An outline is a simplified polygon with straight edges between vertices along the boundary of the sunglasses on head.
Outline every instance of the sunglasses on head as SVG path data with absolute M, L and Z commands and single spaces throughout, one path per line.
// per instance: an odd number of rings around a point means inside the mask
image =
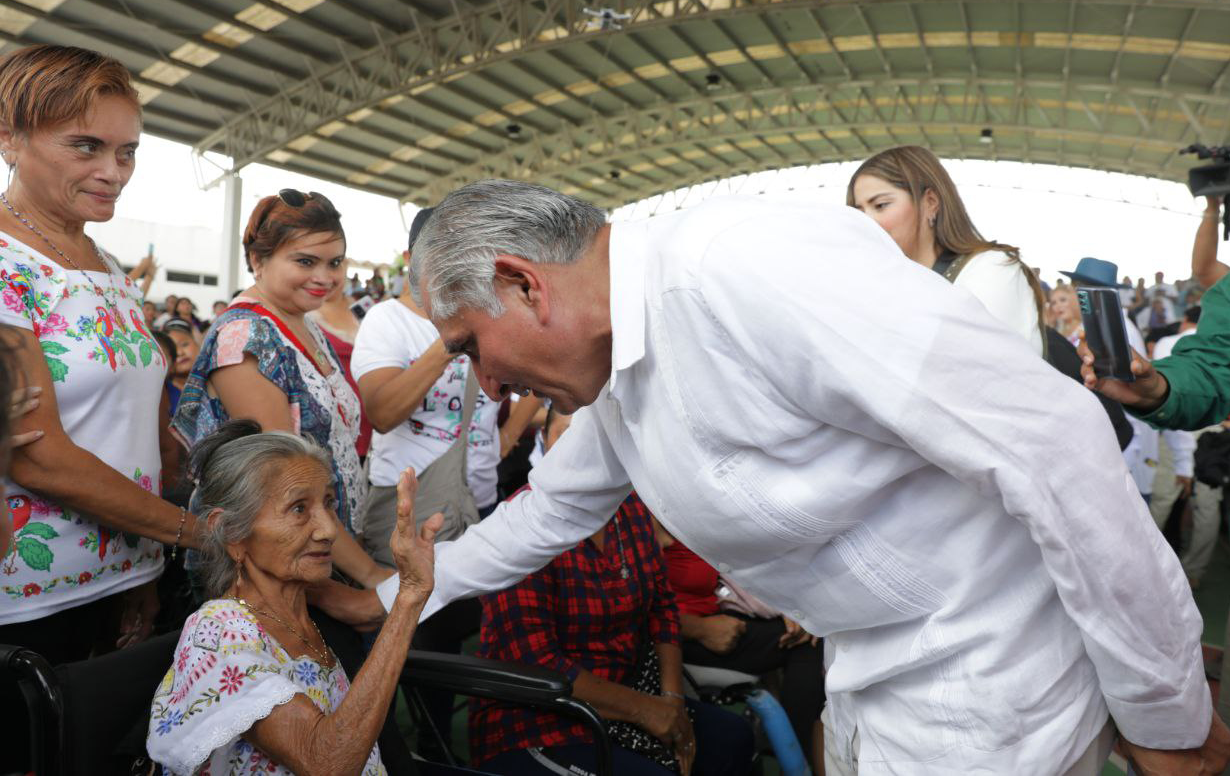
M 316 192 L 308 192 L 306 195 L 302 192 L 295 189 L 286 188 L 279 191 L 278 195 L 281 200 L 289 206 L 297 208 L 303 206 L 308 200 L 317 199 L 328 201 L 324 196 Z

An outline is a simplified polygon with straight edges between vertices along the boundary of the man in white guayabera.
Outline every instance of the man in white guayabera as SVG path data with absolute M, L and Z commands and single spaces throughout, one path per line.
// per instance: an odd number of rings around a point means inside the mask
M 451 600 L 507 587 L 600 528 L 633 487 L 671 534 L 756 596 L 828 641 L 826 762 L 836 774 L 1100 774 L 1116 728 L 1144 773 L 1220 773 L 1226 762 L 1230 732 L 1213 712 L 1199 648 L 1202 624 L 1181 569 L 1132 483 L 1110 426 L 1091 393 L 1049 366 L 973 297 L 905 258 L 884 230 L 855 209 L 725 198 L 642 222 L 607 224 L 604 212 L 578 199 L 526 183 L 487 180 L 458 189 L 439 204 L 415 245 L 411 278 L 449 350 L 469 355 L 489 397 L 530 390 L 577 417 L 531 477 L 532 488 L 438 551 L 435 592 L 424 616 Z

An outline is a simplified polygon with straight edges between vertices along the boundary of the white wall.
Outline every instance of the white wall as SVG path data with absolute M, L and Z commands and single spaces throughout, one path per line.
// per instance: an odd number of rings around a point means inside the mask
M 133 267 L 146 253 L 152 243 L 159 269 L 148 298 L 160 304 L 168 294 L 191 298 L 196 305 L 199 317 L 206 319 L 212 318 L 212 304 L 216 300 L 229 298 L 220 287 L 167 281 L 166 270 L 218 276 L 221 263 L 221 229 L 201 226 L 156 223 L 131 218 L 117 217 L 108 222 L 87 224 L 87 231 L 101 246 L 115 255 L 124 266 Z M 241 288 L 250 282 L 250 276 L 241 268 Z

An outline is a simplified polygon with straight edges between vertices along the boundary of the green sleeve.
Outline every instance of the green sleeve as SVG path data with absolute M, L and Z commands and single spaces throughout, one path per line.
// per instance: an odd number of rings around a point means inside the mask
M 1167 398 L 1160 407 L 1139 417 L 1152 425 L 1163 428 L 1197 430 L 1220 422 L 1230 415 L 1230 284 L 1228 275 L 1212 287 L 1203 297 L 1201 316 L 1196 334 L 1181 339 L 1170 356 L 1155 362 L 1154 366 L 1166 377 L 1169 387 Z

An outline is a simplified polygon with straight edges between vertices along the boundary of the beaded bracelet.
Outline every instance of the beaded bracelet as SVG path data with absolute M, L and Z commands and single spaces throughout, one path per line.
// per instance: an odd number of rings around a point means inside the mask
M 683 694 L 672 691 L 666 690 L 662 690 L 660 694 L 661 696 L 666 697 L 673 698 L 681 700 L 687 700 Z
M 171 558 L 176 559 L 180 542 L 182 538 L 183 529 L 186 521 L 187 513 L 187 509 L 181 506 L 181 518 L 171 554 Z

